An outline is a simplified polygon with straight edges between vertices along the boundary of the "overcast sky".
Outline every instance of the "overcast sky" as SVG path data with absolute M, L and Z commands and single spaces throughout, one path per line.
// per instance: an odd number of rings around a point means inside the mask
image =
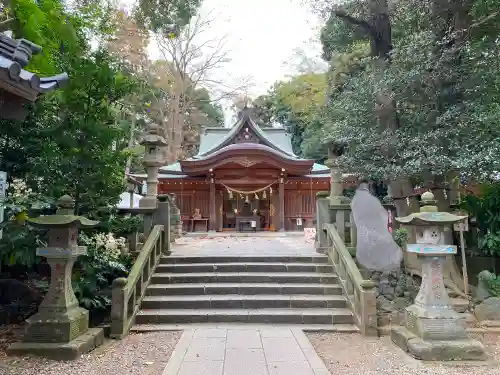
M 248 95 L 253 97 L 265 93 L 274 82 L 285 78 L 291 71 L 290 65 L 285 62 L 290 59 L 296 48 L 304 48 L 311 57 L 318 56 L 320 52 L 319 37 L 319 21 L 300 0 L 204 0 L 201 10 L 202 14 L 209 12 L 216 16 L 211 29 L 207 38 L 215 38 L 220 35 L 227 35 L 227 46 L 230 51 L 231 62 L 217 73 L 222 80 L 226 80 L 226 84 L 230 86 L 240 77 L 252 76 L 253 85 L 248 91 Z M 156 59 L 162 57 L 153 43 L 149 49 L 151 58 Z

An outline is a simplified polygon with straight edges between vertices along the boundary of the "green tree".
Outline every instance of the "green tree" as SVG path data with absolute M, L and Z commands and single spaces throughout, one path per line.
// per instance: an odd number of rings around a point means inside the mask
M 392 181 L 408 179 L 438 187 L 448 174 L 457 170 L 471 179 L 480 180 L 489 178 L 494 171 L 498 171 L 500 128 L 498 117 L 498 14 L 498 1 L 428 1 L 400 0 L 388 3 L 381 1 L 364 0 L 360 1 L 346 1 L 335 7 L 322 33 L 324 57 L 330 59 L 328 102 L 320 126 L 307 137 L 308 149 L 313 149 L 318 141 L 341 140 L 349 146 L 341 161 L 346 171 Z M 396 192 L 396 196 L 412 194 L 411 185 L 406 193 Z
M 203 0 L 139 0 L 135 12 L 136 18 L 141 26 L 149 30 L 167 35 L 171 35 L 171 37 L 176 37 L 182 28 L 188 24 L 197 11 Z
M 117 122 L 117 113 L 115 104 L 131 93 L 136 87 L 135 83 L 126 73 L 126 69 L 103 50 L 97 50 L 84 57 L 79 56 L 70 58 L 65 67 L 72 78 L 69 87 L 43 102 L 42 117 L 57 119 L 49 122 L 41 135 L 44 140 L 41 153 L 31 157 L 30 163 L 36 171 L 36 177 L 41 178 L 40 186 L 52 196 L 58 196 L 66 192 L 75 198 L 78 211 L 88 211 L 117 201 L 119 194 L 124 190 L 124 167 L 127 154 L 122 150 L 127 146 L 118 144 L 127 137 Z
M 282 124 L 291 136 L 294 152 L 299 155 L 303 155 L 303 149 L 302 145 L 304 132 L 310 131 L 309 128 L 316 126 L 322 109 L 325 103 L 325 98 L 328 86 L 327 77 L 324 73 L 308 73 L 298 75 L 287 81 L 282 81 L 276 82 L 267 94 L 258 97 L 252 101 L 253 112 L 258 124 L 262 126 L 269 126 L 275 122 Z M 322 159 L 322 155 L 316 152 L 313 156 L 311 152 L 309 156 L 320 159 Z

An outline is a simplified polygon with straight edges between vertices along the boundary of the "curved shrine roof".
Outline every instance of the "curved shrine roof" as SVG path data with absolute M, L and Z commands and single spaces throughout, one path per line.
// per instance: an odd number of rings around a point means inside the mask
M 191 158 L 175 163 L 160 168 L 160 178 L 181 178 L 186 176 L 187 170 L 193 171 L 193 166 L 209 166 L 211 160 L 216 163 L 218 159 L 232 155 L 247 156 L 244 154 L 261 155 L 265 154 L 275 160 L 283 163 L 301 175 L 308 177 L 329 178 L 330 168 L 316 163 L 312 160 L 300 158 L 293 152 L 291 139 L 283 127 L 268 127 L 262 128 L 253 121 L 249 108 L 245 108 L 240 113 L 238 120 L 232 128 L 205 128 L 201 134 L 199 152 Z

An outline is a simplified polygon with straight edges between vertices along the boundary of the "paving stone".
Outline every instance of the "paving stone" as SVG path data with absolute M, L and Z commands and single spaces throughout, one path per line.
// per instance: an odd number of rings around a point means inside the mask
M 267 362 L 299 361 L 301 362 L 306 360 L 305 356 L 302 351 L 298 344 L 294 338 L 285 338 L 280 337 L 276 338 L 262 338 L 263 345 Z
M 236 348 L 253 349 L 262 349 L 262 343 L 260 334 L 259 330 L 255 329 L 243 330 L 242 329 L 234 330 L 229 329 L 227 332 L 227 336 L 226 347 L 228 349 Z
M 266 328 L 260 329 L 260 333 L 262 338 L 293 338 L 294 336 L 291 329 L 282 328 L 278 328 L 274 327 L 275 328 Z
M 199 329 L 195 329 L 194 333 L 193 338 L 197 339 L 202 338 L 222 338 L 226 339 L 227 335 L 227 329 L 223 328 L 197 328 Z
M 185 355 L 184 360 L 185 362 L 202 361 L 223 361 L 225 354 L 225 347 L 226 343 L 225 338 L 197 338 L 192 341 Z
M 223 361 L 199 361 L 195 362 L 183 362 L 179 370 L 178 375 L 223 375 Z M 170 375 L 170 374 L 163 374 L 166 375 Z M 178 374 L 171 374 L 174 375 Z
M 254 375 L 261 374 L 266 375 L 268 374 L 266 362 L 263 349 L 235 349 L 227 348 L 226 353 L 224 367 L 224 375 Z
M 307 361 L 294 361 L 288 362 L 268 362 L 268 367 L 269 375 L 315 375 L 312 369 L 309 365 Z

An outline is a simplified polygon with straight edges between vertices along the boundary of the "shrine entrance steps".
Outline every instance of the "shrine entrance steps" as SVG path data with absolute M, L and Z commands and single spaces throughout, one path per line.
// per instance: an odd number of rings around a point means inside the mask
M 312 253 L 305 255 L 176 255 L 163 257 L 156 269 L 142 302 L 141 311 L 137 314 L 133 331 L 162 330 L 176 329 L 194 325 L 226 325 L 231 323 L 242 325 L 262 324 L 285 325 L 299 325 L 303 329 L 315 331 L 329 331 L 358 332 L 358 328 L 354 325 L 354 318 L 342 293 L 342 289 L 327 256 Z

